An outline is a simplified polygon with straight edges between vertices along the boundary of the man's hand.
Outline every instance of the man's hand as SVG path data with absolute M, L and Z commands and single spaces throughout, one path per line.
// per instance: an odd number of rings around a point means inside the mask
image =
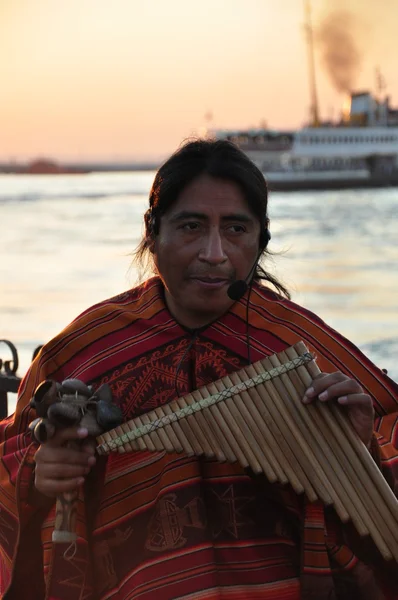
M 72 491 L 83 484 L 86 476 L 96 461 L 95 456 L 95 440 L 87 438 L 88 433 L 86 428 L 73 427 L 57 431 L 50 440 L 40 445 L 35 455 L 36 466 L 35 471 L 35 489 L 45 496 L 53 498 L 63 493 Z M 72 440 L 80 441 L 78 449 L 67 447 L 67 443 Z
M 371 397 L 365 393 L 359 383 L 340 372 L 329 374 L 321 374 L 313 380 L 311 387 L 307 390 L 303 399 L 303 403 L 308 403 L 318 398 L 322 402 L 331 401 L 336 401 L 341 405 L 347 407 L 347 412 L 354 428 L 365 445 L 369 448 L 371 443 L 374 424 L 374 410 Z

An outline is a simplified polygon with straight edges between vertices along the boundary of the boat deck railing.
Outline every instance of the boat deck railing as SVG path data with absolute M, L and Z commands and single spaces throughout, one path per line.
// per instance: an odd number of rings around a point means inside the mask
M 0 340 L 0 344 L 4 345 L 8 347 L 8 353 L 11 353 L 11 359 L 3 360 L 0 353 L 0 421 L 8 416 L 8 393 L 17 393 L 21 380 L 17 373 L 19 364 L 18 352 L 14 344 L 7 340 Z M 33 360 L 41 347 L 42 346 L 38 346 L 33 353 L 32 360 Z

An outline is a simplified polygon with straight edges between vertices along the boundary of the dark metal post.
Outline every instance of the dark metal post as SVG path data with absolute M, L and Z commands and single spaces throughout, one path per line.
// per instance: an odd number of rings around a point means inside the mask
M 0 344 L 5 344 L 11 352 L 12 358 L 11 360 L 3 361 L 0 357 L 0 421 L 8 416 L 8 393 L 17 393 L 22 379 L 17 375 L 17 371 L 19 363 L 18 354 L 14 345 L 9 340 L 0 340 Z M 40 345 L 33 352 L 32 360 L 34 360 L 42 346 Z
M 10 350 L 12 355 L 12 360 L 3 361 L 0 357 L 0 419 L 6 418 L 8 414 L 8 393 L 17 393 L 21 380 L 17 375 L 18 364 L 19 364 L 17 351 L 14 345 L 7 340 L 0 340 L 0 343 L 6 344 Z

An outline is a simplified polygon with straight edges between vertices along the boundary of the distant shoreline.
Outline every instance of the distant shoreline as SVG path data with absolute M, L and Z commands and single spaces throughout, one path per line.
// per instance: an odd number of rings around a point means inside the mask
M 398 187 L 398 170 L 394 171 L 387 175 L 382 173 L 371 175 L 366 173 L 359 178 L 348 173 L 343 176 L 336 177 L 326 172 L 323 177 L 303 176 L 295 176 L 290 173 L 286 175 L 280 174 L 276 177 L 266 174 L 269 190 L 273 192 L 281 191 L 288 192 L 316 190 L 322 191 L 333 190 L 369 188 Z M 39 159 L 29 163 L 0 163 L 0 174 L 21 175 L 68 175 L 73 176 L 93 173 L 130 172 L 146 172 L 157 171 L 162 161 L 152 162 L 123 162 L 119 163 L 111 162 L 75 163 L 59 163 L 46 159 Z
M 36 161 L 32 163 L 0 163 L 0 174 L 85 174 L 93 172 L 117 172 L 140 171 L 153 171 L 158 169 L 160 165 L 160 161 L 154 162 L 131 162 L 115 163 L 107 162 L 101 163 L 97 162 L 87 163 L 58 163 L 47 161 Z

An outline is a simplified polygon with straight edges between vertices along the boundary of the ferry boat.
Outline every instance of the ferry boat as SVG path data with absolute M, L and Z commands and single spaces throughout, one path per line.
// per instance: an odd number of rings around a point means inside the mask
M 240 130 L 215 130 L 207 132 L 209 136 L 216 139 L 225 139 L 233 141 L 253 160 L 266 176 L 271 189 L 291 190 L 304 189 L 327 189 L 331 188 L 398 185 L 398 108 L 392 108 L 388 96 L 382 99 L 382 92 L 385 88 L 382 75 L 377 68 L 377 97 L 368 91 L 352 93 L 347 98 L 346 106 L 338 122 L 321 122 L 319 118 L 314 51 L 314 41 L 310 0 L 304 0 L 305 27 L 307 42 L 311 107 L 311 124 L 297 130 L 275 130 L 263 128 Z
M 348 187 L 372 187 L 398 185 L 398 109 L 391 108 L 388 98 L 380 102 L 368 92 L 351 94 L 349 110 L 338 123 L 325 122 L 304 127 L 297 130 L 274 130 L 265 128 L 241 130 L 212 130 L 209 135 L 216 139 L 226 139 L 235 143 L 253 160 L 266 176 L 271 189 L 324 189 Z

